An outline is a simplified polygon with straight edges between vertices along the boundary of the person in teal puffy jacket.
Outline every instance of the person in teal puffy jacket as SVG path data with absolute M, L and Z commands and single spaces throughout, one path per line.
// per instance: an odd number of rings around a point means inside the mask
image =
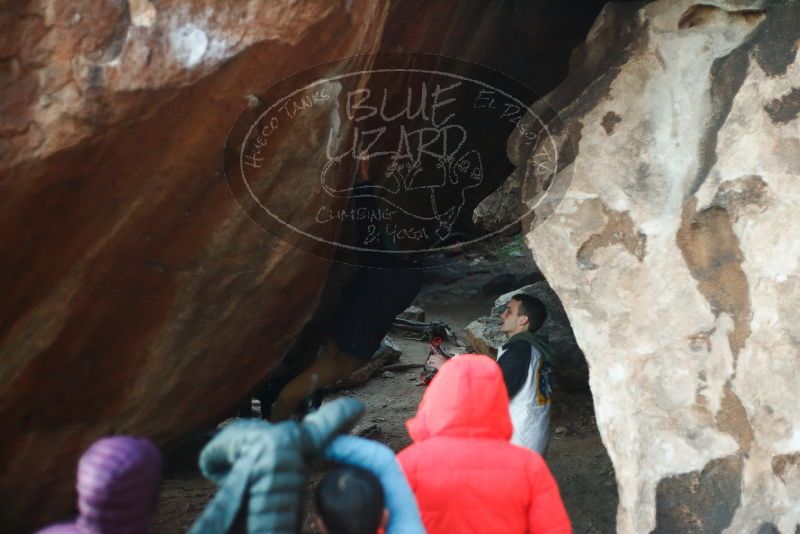
M 300 531 L 303 514 L 304 493 L 308 483 L 308 464 L 322 452 L 334 437 L 352 426 L 364 410 L 364 404 L 354 398 L 341 398 L 322 406 L 319 410 L 308 415 L 299 423 L 294 421 L 272 424 L 258 420 L 243 420 L 231 424 L 221 431 L 201 452 L 200 465 L 203 475 L 219 485 L 220 489 L 190 530 L 190 534 L 215 534 L 234 533 L 261 534 L 295 534 Z

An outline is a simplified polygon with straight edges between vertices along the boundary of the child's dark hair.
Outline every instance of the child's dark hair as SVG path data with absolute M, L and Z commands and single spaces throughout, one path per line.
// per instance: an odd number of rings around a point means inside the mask
M 315 500 L 318 513 L 329 534 L 375 534 L 380 526 L 384 508 L 384 492 L 377 478 L 368 471 L 353 467 L 338 467 L 325 476 L 316 489 Z

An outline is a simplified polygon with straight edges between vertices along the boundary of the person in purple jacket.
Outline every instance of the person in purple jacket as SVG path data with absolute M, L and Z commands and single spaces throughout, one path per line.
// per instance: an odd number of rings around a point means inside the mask
M 157 501 L 161 478 L 162 458 L 158 449 L 150 440 L 127 436 L 115 436 L 101 439 L 93 443 L 82 456 L 78 464 L 77 485 L 79 516 L 72 522 L 53 525 L 40 531 L 39 534 L 139 534 L 148 532 Z

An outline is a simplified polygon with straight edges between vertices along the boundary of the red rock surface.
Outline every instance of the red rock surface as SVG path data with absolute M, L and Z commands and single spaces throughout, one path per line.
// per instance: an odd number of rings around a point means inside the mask
M 323 249 L 314 256 L 274 239 L 241 212 L 221 172 L 225 136 L 250 95 L 310 65 L 379 50 L 386 28 L 394 19 L 386 49 L 438 51 L 448 34 L 454 44 L 486 39 L 495 8 L 489 5 L 478 11 L 458 2 L 392 4 L 370 0 L 235 2 L 193 0 L 185 2 L 96 2 L 32 1 L 4 4 L 0 10 L 0 320 L 0 524 L 4 532 L 16 532 L 69 515 L 76 459 L 89 442 L 108 433 L 142 434 L 163 443 L 219 419 L 277 362 L 314 310 L 328 267 Z M 468 25 L 438 32 L 454 20 Z

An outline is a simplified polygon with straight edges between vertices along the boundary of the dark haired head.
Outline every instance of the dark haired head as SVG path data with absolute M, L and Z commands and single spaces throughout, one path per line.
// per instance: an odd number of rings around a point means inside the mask
M 365 470 L 353 467 L 339 467 L 327 474 L 320 483 L 315 492 L 316 508 L 328 534 L 375 534 L 381 525 L 384 508 L 384 493 L 379 481 L 373 474 Z
M 522 293 L 510 297 L 514 300 L 520 302 L 520 308 L 519 315 L 524 315 L 528 317 L 529 323 L 527 331 L 534 332 L 540 329 L 544 323 L 547 317 L 547 310 L 543 303 L 538 299 L 532 296 Z

